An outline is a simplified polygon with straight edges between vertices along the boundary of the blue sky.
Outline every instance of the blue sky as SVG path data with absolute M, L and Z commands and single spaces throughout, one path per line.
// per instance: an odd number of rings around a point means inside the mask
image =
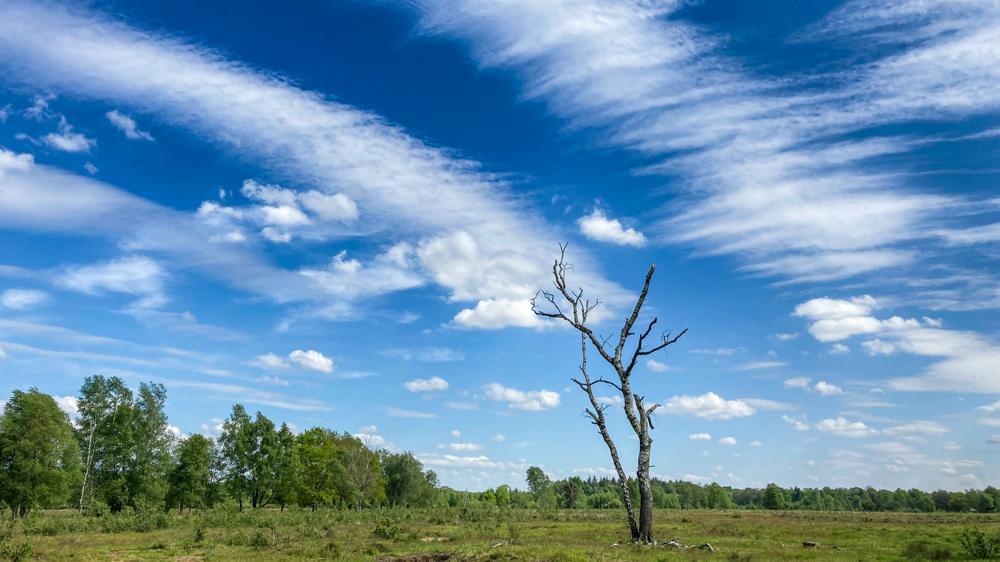
M 792 3 L 549 0 L 412 2 L 327 2 L 289 8 L 249 3 L 0 2 L 0 391 L 36 386 L 57 396 L 69 413 L 82 378 L 95 373 L 166 384 L 170 419 L 178 433 L 214 432 L 235 401 L 301 428 L 317 424 L 362 435 L 375 445 L 413 451 L 449 485 L 472 490 L 507 482 L 523 487 L 524 468 L 535 463 L 556 477 L 610 474 L 603 444 L 581 414 L 586 398 L 568 384 L 578 361 L 575 335 L 534 318 L 526 302 L 547 279 L 559 242 L 569 242 L 574 281 L 603 302 L 597 331 L 614 331 L 650 263 L 658 266 L 646 313 L 673 330 L 690 329 L 680 342 L 640 366 L 633 386 L 660 403 L 652 472 L 662 477 L 735 485 L 864 485 L 959 489 L 997 483 L 1000 422 L 999 280 L 1000 12 L 994 3 L 902 0 Z M 615 418 L 613 429 L 632 458 L 627 429 Z

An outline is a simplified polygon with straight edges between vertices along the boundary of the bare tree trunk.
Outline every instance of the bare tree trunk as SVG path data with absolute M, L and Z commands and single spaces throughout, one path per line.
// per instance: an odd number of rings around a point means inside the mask
M 588 315 L 599 305 L 600 301 L 583 300 L 583 288 L 573 291 L 567 288 L 566 272 L 572 268 L 564 262 L 566 246 L 562 245 L 560 257 L 554 262 L 552 269 L 554 284 L 562 298 L 571 308 L 571 315 L 565 314 L 555 293 L 540 291 L 532 301 L 532 311 L 539 316 L 564 320 L 581 333 L 581 369 L 585 380 L 572 379 L 578 386 L 586 392 L 593 408 L 586 411 L 607 445 L 618 474 L 633 541 L 649 543 L 654 541 L 650 465 L 652 439 L 648 431 L 653 428 L 652 415 L 659 405 L 645 406 L 643 396 L 632 393 L 630 377 L 638 359 L 663 349 L 674 343 L 686 333 L 686 329 L 671 339 L 669 332 L 663 334 L 659 343 L 648 348 L 643 346 L 658 320 L 653 318 L 639 337 L 636 345 L 625 363 L 624 349 L 630 337 L 636 335 L 632 330 L 641 312 L 656 265 L 650 265 L 641 291 L 630 315 L 623 324 L 613 352 L 605 348 L 610 337 L 601 340 L 587 324 Z M 639 520 L 636 524 L 634 510 L 628 490 L 628 481 L 622 466 L 613 440 L 607 430 L 604 411 L 609 406 L 600 404 L 593 394 L 594 384 L 606 384 L 618 390 L 622 396 L 624 413 L 640 444 L 636 474 L 640 490 Z M 592 344 L 602 358 L 616 373 L 618 382 L 601 378 L 592 381 L 587 371 L 587 341 Z M 538 294 L 551 305 L 554 311 L 545 311 L 538 308 Z
M 640 532 L 637 524 L 631 497 L 629 492 L 627 475 L 622 466 L 616 446 L 607 428 L 604 412 L 608 405 L 599 403 L 593 393 L 593 386 L 587 368 L 587 345 L 586 336 L 581 333 L 581 364 L 580 369 L 584 378 L 584 382 L 573 379 L 587 394 L 592 406 L 593 410 L 586 410 L 607 446 L 614 466 L 619 478 L 619 484 L 623 502 L 625 507 L 630 528 L 632 541 L 640 540 Z

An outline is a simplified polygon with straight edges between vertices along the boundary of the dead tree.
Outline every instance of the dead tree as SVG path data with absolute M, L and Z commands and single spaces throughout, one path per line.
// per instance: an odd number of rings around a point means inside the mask
M 591 404 L 586 413 L 607 445 L 619 479 L 620 489 L 630 525 L 631 537 L 634 542 L 653 543 L 652 510 L 652 495 L 650 474 L 651 430 L 653 426 L 652 414 L 660 404 L 646 404 L 644 396 L 632 393 L 631 375 L 639 358 L 653 354 L 676 342 L 687 332 L 686 328 L 672 338 L 670 332 L 663 333 L 655 344 L 647 347 L 647 341 L 657 322 L 655 316 L 638 337 L 635 346 L 630 352 L 625 352 L 631 338 L 637 334 L 633 331 L 648 293 L 650 283 L 655 270 L 655 264 L 651 265 L 645 277 L 644 283 L 630 315 L 625 319 L 613 349 L 607 349 L 612 336 L 601 339 L 587 324 L 590 313 L 600 305 L 600 301 L 585 299 L 583 288 L 572 290 L 567 287 L 566 273 L 573 267 L 565 262 L 566 245 L 561 245 L 559 258 L 551 266 L 556 293 L 540 290 L 532 300 L 532 310 L 538 316 L 563 320 L 579 332 L 581 339 L 581 379 L 574 377 L 572 381 L 586 393 Z M 594 385 L 605 384 L 617 390 L 622 396 L 624 413 L 638 440 L 639 446 L 636 476 L 640 494 L 639 516 L 637 523 L 628 487 L 628 477 L 622 466 L 616 446 L 607 428 L 605 412 L 611 405 L 599 403 L 594 393 Z M 588 342 L 594 347 L 600 356 L 615 372 L 617 381 L 602 377 L 592 379 L 588 371 L 587 356 Z M 540 309 L 539 296 L 548 303 L 547 310 Z

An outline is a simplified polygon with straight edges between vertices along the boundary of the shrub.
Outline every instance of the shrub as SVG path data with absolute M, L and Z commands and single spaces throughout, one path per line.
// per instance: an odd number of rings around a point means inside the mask
M 987 535 L 979 529 L 968 529 L 962 533 L 959 541 L 966 553 L 971 559 L 978 560 L 985 560 L 994 559 L 1000 557 L 1000 535 L 992 536 Z
M 397 523 L 397 519 L 390 514 L 377 514 L 375 518 L 375 525 L 372 531 L 372 536 L 376 538 L 391 540 L 395 540 L 402 534 L 402 530 Z
M 12 562 L 18 562 L 26 559 L 30 557 L 32 553 L 32 546 L 30 542 L 15 542 L 9 536 L 0 537 L 0 559 Z

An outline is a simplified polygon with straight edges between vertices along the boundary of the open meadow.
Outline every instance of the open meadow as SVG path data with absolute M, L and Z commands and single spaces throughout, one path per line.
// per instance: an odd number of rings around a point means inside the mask
M 962 533 L 976 528 L 990 536 L 1000 535 L 1000 514 L 673 510 L 658 510 L 655 529 L 658 540 L 675 539 L 695 547 L 684 551 L 667 546 L 613 546 L 628 538 L 623 514 L 618 510 L 464 510 L 460 508 L 369 510 L 270 510 L 237 512 L 223 508 L 189 514 L 128 514 L 93 517 L 58 511 L 33 514 L 20 523 L 5 525 L 5 559 L 72 560 L 356 560 L 360 561 L 505 560 L 563 561 L 620 560 L 908 560 L 973 559 L 961 544 Z M 705 543 L 713 545 L 714 553 L 695 548 Z M 815 547 L 802 546 L 805 541 L 817 543 Z

